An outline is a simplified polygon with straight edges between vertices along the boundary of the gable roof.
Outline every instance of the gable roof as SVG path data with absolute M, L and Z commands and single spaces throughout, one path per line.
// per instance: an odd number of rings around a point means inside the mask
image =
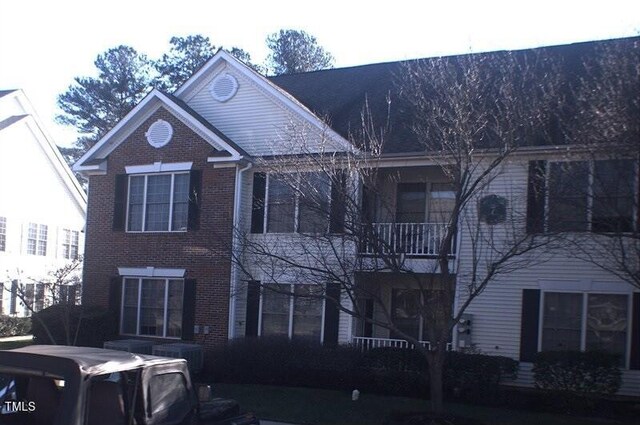
M 315 114 L 326 119 L 332 128 L 345 138 L 351 140 L 353 135 L 360 133 L 362 126 L 362 114 L 366 105 L 373 122 L 384 126 L 388 118 L 389 131 L 386 136 L 383 150 L 384 154 L 405 154 L 422 152 L 424 148 L 411 130 L 411 113 L 407 112 L 410 106 L 403 104 L 397 80 L 410 65 L 420 61 L 434 61 L 441 58 L 426 58 L 412 60 L 373 64 L 270 77 L 269 80 L 292 95 Z M 535 51 L 553 57 L 566 59 L 565 72 L 574 73 L 579 59 L 593 54 L 595 46 L 608 43 L 621 43 L 625 46 L 637 48 L 640 36 L 622 39 L 576 43 L 567 45 L 543 47 L 525 50 L 478 53 L 471 55 L 502 55 L 513 54 L 519 57 L 524 57 Z M 466 54 L 448 57 L 454 61 L 470 56 Z
M 264 76 L 249 67 L 241 61 L 220 48 L 217 53 L 202 66 L 181 86 L 175 91 L 174 95 L 179 98 L 187 102 L 196 94 L 202 82 L 206 81 L 213 69 L 222 62 L 224 62 L 240 73 L 267 93 L 281 102 L 291 111 L 296 114 L 303 120 L 324 133 L 328 138 L 344 149 L 351 150 L 352 146 L 345 138 L 331 127 L 327 128 L 327 123 L 294 96 Z
M 42 149 L 70 193 L 78 208 L 86 215 L 87 196 L 85 192 L 61 154 L 58 148 L 44 126 L 27 97 L 22 90 L 0 90 L 0 104 L 15 100 L 19 106 L 15 109 L 9 110 L 9 114 L 14 113 L 19 109 L 19 114 L 0 116 L 0 131 L 3 131 L 18 123 L 23 122 L 30 128 L 35 139 Z
M 145 119 L 158 109 L 164 107 L 177 118 L 197 133 L 217 150 L 227 151 L 230 155 L 225 160 L 230 161 L 240 160 L 247 155 L 241 148 L 214 126 L 199 115 L 178 98 L 154 89 L 115 126 L 78 160 L 73 167 L 75 171 L 84 172 L 103 172 L 105 158 L 122 143 L 137 127 L 140 121 Z
M 14 89 L 10 89 L 12 90 L 0 90 L 0 98 L 13 92 L 17 90 Z

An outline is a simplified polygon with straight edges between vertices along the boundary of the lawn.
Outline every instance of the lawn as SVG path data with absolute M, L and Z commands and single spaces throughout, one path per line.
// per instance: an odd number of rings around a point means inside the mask
M 23 340 L 18 340 L 0 341 L 0 350 L 6 350 L 23 347 L 26 346 L 33 344 L 33 340 L 31 339 L 21 339 Z
M 391 412 L 420 412 L 428 409 L 427 401 L 418 399 L 361 394 L 359 402 L 351 402 L 351 394 L 347 392 L 315 389 L 252 385 L 214 384 L 214 392 L 216 396 L 233 398 L 239 401 L 242 408 L 256 413 L 259 418 L 301 424 L 324 425 L 355 425 L 396 424 L 389 421 Z M 571 416 L 458 404 L 447 404 L 447 408 L 450 413 L 483 421 L 488 425 L 587 425 L 618 424 L 622 422 Z

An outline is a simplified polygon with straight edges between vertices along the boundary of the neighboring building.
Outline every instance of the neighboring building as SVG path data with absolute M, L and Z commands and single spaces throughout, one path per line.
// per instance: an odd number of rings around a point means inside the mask
M 378 235 L 403 233 L 402 248 L 412 266 L 439 285 L 433 264 L 439 234 L 451 209 L 453 191 L 439 165 L 425 156 L 402 110 L 393 110 L 394 101 L 401 100 L 393 83 L 405 66 L 398 62 L 264 78 L 221 50 L 171 96 L 154 90 L 76 164 L 74 169 L 90 177 L 83 302 L 109 306 L 120 319 L 120 335 L 173 340 L 192 340 L 209 348 L 223 343 L 229 338 L 269 335 L 300 337 L 327 344 L 340 343 L 367 347 L 401 345 L 387 329 L 355 320 L 323 301 L 291 297 L 260 289 L 262 285 L 277 281 L 281 290 L 304 294 L 309 289 L 284 267 L 270 275 L 259 270 L 260 259 L 247 255 L 242 243 L 266 244 L 281 249 L 286 258 L 288 247 L 302 246 L 300 233 L 317 232 L 317 226 L 331 221 L 314 215 L 264 162 L 325 152 L 345 153 L 355 150 L 349 139 L 362 125 L 364 109 L 375 123 L 385 120 L 390 109 L 386 142 L 378 166 L 384 201 L 363 201 Z M 557 347 L 583 349 L 599 346 L 621 353 L 624 360 L 622 393 L 638 395 L 640 380 L 640 292 L 619 278 L 569 256 L 558 255 L 549 261 L 499 277 L 466 311 L 472 318 L 472 337 L 452 337 L 452 347 L 472 344 L 484 353 L 509 356 L 523 361 L 518 383 L 531 384 L 530 361 L 533 352 Z M 532 166 L 543 166 L 546 174 L 563 172 L 553 163 L 572 159 L 556 146 L 546 144 L 521 152 L 506 163 L 504 172 L 486 190 L 507 199 L 512 210 L 522 216 L 544 215 L 544 231 L 553 229 L 548 214 L 567 219 L 553 204 L 563 194 L 547 187 L 542 210 L 533 211 L 530 172 Z M 383 272 L 372 274 L 354 273 L 353 280 L 376 290 L 398 325 L 421 340 L 423 323 L 410 309 L 416 288 L 402 278 Z M 463 230 L 457 239 L 454 265 L 459 288 L 471 272 L 471 249 Z M 541 49 L 549 54 L 570 56 L 587 53 L 604 41 Z M 616 329 L 601 328 L 592 319 L 604 305 L 611 307 L 605 314 L 615 314 Z M 325 195 L 328 208 L 333 212 L 331 183 L 322 175 L 309 175 Z M 383 313 L 369 299 L 355 300 L 370 318 Z M 354 258 L 374 255 L 363 245 L 344 248 Z M 631 196 L 631 224 L 636 227 L 637 186 Z M 243 268 L 233 265 L 231 253 L 242 258 Z M 637 47 L 638 38 L 619 41 Z
M 86 209 L 86 195 L 65 161 L 23 92 L 19 90 L 0 91 L 0 281 L 5 289 L 0 297 L 0 312 L 6 314 L 24 315 L 28 313 L 14 292 L 22 288 L 33 295 L 36 309 L 43 307 L 45 295 L 39 282 L 49 280 L 49 274 L 81 255 L 84 250 L 84 229 Z

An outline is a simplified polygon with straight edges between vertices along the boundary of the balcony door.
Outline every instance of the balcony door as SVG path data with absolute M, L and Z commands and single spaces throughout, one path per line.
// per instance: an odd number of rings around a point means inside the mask
M 430 223 L 435 223 L 444 224 L 448 223 L 455 206 L 455 192 L 453 184 L 449 183 L 431 183 L 428 199 L 428 214 L 427 221 Z
M 421 223 L 425 222 L 426 216 L 426 204 L 427 198 L 426 183 L 398 183 L 397 190 L 396 215 L 396 223 Z

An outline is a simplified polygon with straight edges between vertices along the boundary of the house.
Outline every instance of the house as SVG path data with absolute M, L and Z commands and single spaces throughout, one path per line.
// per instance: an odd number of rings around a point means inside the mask
M 77 258 L 84 250 L 84 229 L 86 209 L 86 194 L 66 163 L 22 90 L 2 90 L 0 96 L 0 191 L 0 281 L 4 289 L 0 298 L 0 310 L 1 314 L 24 315 L 29 313 L 15 292 L 23 290 L 33 298 L 34 306 L 37 311 L 45 305 L 43 286 L 39 283 L 50 279 L 49 274 Z
M 154 90 L 77 162 L 74 169 L 90 178 L 83 302 L 111 308 L 120 321 L 120 335 L 160 340 L 191 340 L 209 349 L 235 338 L 271 335 L 312 340 L 326 344 L 351 344 L 365 348 L 408 345 L 385 327 L 377 326 L 374 319 L 388 313 L 402 332 L 425 344 L 424 321 L 415 309 L 416 283 L 376 266 L 381 248 L 345 237 L 347 203 L 338 194 L 350 187 L 359 195 L 358 209 L 378 241 L 426 284 L 443 289 L 451 282 L 440 277 L 436 260 L 456 196 L 438 158 L 425 154 L 423 144 L 412 132 L 411 116 L 402 106 L 402 95 L 395 80 L 407 63 L 396 62 L 265 78 L 221 50 L 172 95 Z M 544 349 L 599 347 L 619 352 L 624 373 L 621 393 L 638 395 L 640 379 L 640 292 L 622 278 L 573 255 L 554 252 L 551 257 L 499 276 L 468 306 L 464 326 L 452 335 L 451 346 L 456 349 L 472 346 L 485 353 L 503 355 L 522 360 L 518 384 L 531 385 L 531 354 Z M 593 171 L 566 175 L 562 163 L 579 162 L 590 169 L 631 169 L 629 181 L 637 182 L 637 164 L 631 161 L 603 163 L 566 144 L 529 142 L 504 164 L 468 213 L 490 225 L 516 216 L 536 219 L 508 221 L 521 233 L 563 234 L 579 233 L 588 239 L 598 230 L 596 216 L 564 202 L 572 197 L 566 190 L 552 185 L 553 179 L 579 181 L 594 195 Z M 375 171 L 376 197 L 370 196 L 366 186 L 348 176 L 333 178 L 318 171 L 316 157 L 329 156 L 339 164 L 351 156 L 366 156 L 371 145 L 354 143 L 363 127 L 375 134 L 385 127 L 381 155 L 367 166 Z M 334 267 L 370 296 L 345 297 L 335 285 L 327 282 L 325 295 L 342 300 L 344 308 L 357 308 L 368 320 L 356 320 L 329 302 L 313 297 L 314 287 L 305 279 Z M 475 249 L 468 231 L 462 228 L 451 244 L 450 266 L 457 294 L 453 309 L 465 298 L 462 290 L 473 274 Z M 573 58 L 591 54 L 597 47 L 620 43 L 638 49 L 638 38 L 532 49 L 551 55 Z M 637 192 L 637 188 L 618 194 L 625 211 L 615 216 L 636 230 Z M 344 241 L 332 254 L 336 262 L 322 261 L 327 244 L 318 244 L 309 234 L 329 235 L 323 241 Z M 318 260 L 303 271 L 290 266 L 300 256 Z M 312 193 L 320 199 L 323 215 L 304 199 Z M 612 182 L 597 190 L 614 193 Z M 584 220 L 571 218 L 584 212 Z

